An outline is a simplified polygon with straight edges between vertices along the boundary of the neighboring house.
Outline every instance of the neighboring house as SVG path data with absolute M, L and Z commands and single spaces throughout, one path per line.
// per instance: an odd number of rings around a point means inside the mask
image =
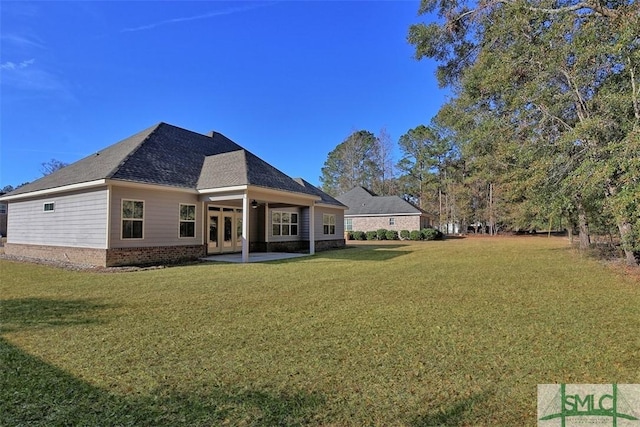
M 345 231 L 375 231 L 379 229 L 395 230 L 399 231 L 404 230 L 418 230 L 432 226 L 434 217 L 407 201 L 397 196 L 378 196 L 363 187 L 356 187 L 336 198 L 340 202 L 349 208 L 344 214 L 345 222 Z
M 344 246 L 343 215 L 346 207 L 304 180 L 294 180 L 219 133 L 200 134 L 164 123 L 160 123 L 94 154 L 3 196 L 0 201 L 9 203 L 7 254 L 103 266 L 112 266 L 171 262 L 198 258 L 210 254 L 241 252 L 243 261 L 248 261 L 249 251 L 307 251 L 312 254 L 317 250 Z

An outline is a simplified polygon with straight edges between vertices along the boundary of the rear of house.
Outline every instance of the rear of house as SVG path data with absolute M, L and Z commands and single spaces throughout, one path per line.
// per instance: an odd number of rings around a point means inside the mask
M 194 259 L 210 254 L 240 252 L 247 261 L 249 251 L 309 251 L 344 246 L 343 214 L 346 207 L 304 180 L 294 180 L 218 133 L 203 135 L 161 123 L 6 195 L 0 199 L 8 204 L 8 239 L 5 250 L 6 254 L 102 266 L 162 263 Z M 335 226 L 324 228 L 325 220 Z

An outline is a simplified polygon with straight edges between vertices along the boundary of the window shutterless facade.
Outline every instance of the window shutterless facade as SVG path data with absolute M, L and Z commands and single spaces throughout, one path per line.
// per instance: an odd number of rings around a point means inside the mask
M 46 212 L 53 212 L 55 209 L 55 203 L 53 202 L 47 202 L 43 204 L 43 211 Z
M 348 231 L 353 231 L 352 218 L 345 218 L 345 230 Z
M 333 235 L 336 233 L 335 228 L 335 219 L 336 221 L 335 215 L 331 214 L 323 214 L 323 233 L 326 235 Z
M 144 219 L 144 201 L 136 200 L 122 200 L 122 239 L 143 239 Z
M 298 236 L 298 214 L 290 212 L 272 211 L 272 236 Z
M 187 204 L 180 204 L 179 210 L 180 208 L 179 229 L 179 238 L 191 238 L 195 237 L 196 210 L 196 206 Z

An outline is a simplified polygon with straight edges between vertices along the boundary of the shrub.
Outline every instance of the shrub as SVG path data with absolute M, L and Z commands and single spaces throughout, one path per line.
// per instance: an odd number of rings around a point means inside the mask
M 422 238 L 425 240 L 440 240 L 443 238 L 443 234 L 438 230 L 431 228 L 426 228 L 421 230 Z
M 376 240 L 377 238 L 377 232 L 375 231 L 367 231 L 366 234 L 366 239 L 369 240 Z
M 361 231 L 356 231 L 352 232 L 354 240 L 365 240 L 365 233 Z
M 387 230 L 385 236 L 387 241 L 388 240 L 397 240 L 399 239 L 398 232 L 395 230 Z
M 422 236 L 419 230 L 412 230 L 410 233 L 410 239 L 416 241 L 421 240 L 422 238 Z
M 347 231 L 345 235 L 346 240 L 354 240 L 354 236 L 352 231 Z
M 400 238 L 403 240 L 408 240 L 410 237 L 410 232 L 407 230 L 401 230 L 400 233 Z
M 378 229 L 376 233 L 377 235 L 377 239 L 380 240 L 386 240 L 386 236 L 387 230 L 385 229 Z

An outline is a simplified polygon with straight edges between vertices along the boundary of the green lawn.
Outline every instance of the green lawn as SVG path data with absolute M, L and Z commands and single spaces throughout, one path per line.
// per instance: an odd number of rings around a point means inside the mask
M 144 425 L 148 426 L 245 425 L 419 426 L 440 425 L 536 425 L 536 385 L 540 383 L 640 383 L 640 283 L 596 261 L 582 258 L 569 249 L 565 238 L 525 237 L 363 245 L 289 261 L 245 265 L 216 263 L 123 273 L 72 272 L 45 266 L 0 261 L 1 337 L 0 417 L 6 425 Z

